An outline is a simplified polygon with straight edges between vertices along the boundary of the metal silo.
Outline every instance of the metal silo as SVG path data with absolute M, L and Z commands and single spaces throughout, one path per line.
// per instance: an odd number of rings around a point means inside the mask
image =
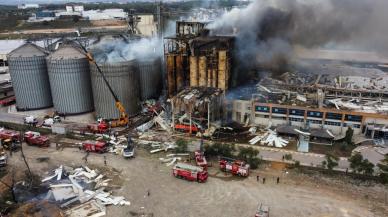
M 139 82 L 138 73 L 136 73 L 135 62 L 133 61 L 124 61 L 126 62 L 108 63 L 99 64 L 99 65 L 107 80 L 115 93 L 123 104 L 129 116 L 136 114 L 140 111 L 139 98 Z M 94 103 L 96 111 L 96 115 L 105 119 L 118 119 L 120 116 L 119 112 L 115 105 L 115 101 L 97 68 L 94 64 L 90 64 L 91 71 L 91 75 Z
M 93 110 L 93 104 L 90 75 L 89 63 L 83 52 L 79 48 L 68 45 L 64 45 L 47 57 L 47 61 L 48 71 L 54 107 L 60 114 L 79 114 L 89 112 Z
M 154 60 L 137 60 L 137 66 L 139 75 L 140 83 L 141 100 L 154 99 L 159 97 L 161 92 L 162 86 L 162 81 L 161 62 L 159 58 L 158 58 Z
M 9 70 L 16 98 L 16 105 L 19 110 L 29 110 L 40 109 L 50 107 L 53 105 L 51 96 L 49 80 L 46 65 L 46 60 L 47 52 L 42 48 L 36 45 L 29 43 L 27 43 L 12 51 L 8 56 Z

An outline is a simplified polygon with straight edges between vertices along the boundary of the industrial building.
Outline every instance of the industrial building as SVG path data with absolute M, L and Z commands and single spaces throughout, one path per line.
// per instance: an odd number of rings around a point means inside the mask
M 170 97 L 187 87 L 212 87 L 226 90 L 230 87 L 232 75 L 233 44 L 234 38 L 225 36 L 210 36 L 205 28 L 205 23 L 194 22 L 176 21 L 176 35 L 171 37 L 165 37 L 164 48 L 165 57 L 167 70 L 166 69 L 167 79 L 167 89 Z

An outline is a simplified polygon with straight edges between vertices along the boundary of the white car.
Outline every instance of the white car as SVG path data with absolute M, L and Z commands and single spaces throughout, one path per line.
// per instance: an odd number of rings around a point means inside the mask
M 42 125 L 44 126 L 51 127 L 54 123 L 58 123 L 62 121 L 61 120 L 59 116 L 55 116 L 54 118 L 49 118 L 45 119 Z
M 38 123 L 37 119 L 33 116 L 26 116 L 28 117 L 24 117 L 24 123 L 26 124 L 30 124 L 34 125 Z

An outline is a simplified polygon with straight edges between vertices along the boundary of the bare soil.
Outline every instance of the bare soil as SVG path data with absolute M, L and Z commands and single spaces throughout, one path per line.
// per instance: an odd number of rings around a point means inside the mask
M 283 171 L 265 167 L 255 171 L 247 178 L 238 178 L 219 172 L 216 162 L 209 170 L 210 177 L 206 183 L 190 182 L 174 178 L 171 174 L 171 169 L 158 161 L 159 155 L 151 155 L 143 149 L 137 149 L 137 158 L 127 160 L 109 153 L 105 154 L 89 154 L 87 165 L 108 172 L 113 180 L 111 184 L 116 195 L 123 195 L 131 202 L 131 206 L 109 206 L 107 216 L 118 217 L 123 216 L 186 217 L 196 216 L 213 217 L 232 217 L 253 216 L 258 205 L 262 203 L 270 206 L 271 212 L 271 217 L 282 217 L 286 216 L 297 217 L 309 216 L 322 217 L 379 217 L 388 216 L 388 204 L 384 200 L 388 191 L 386 187 L 372 183 L 368 185 L 361 183 L 357 184 L 346 179 L 341 180 L 314 174 L 303 174 L 293 171 L 287 173 Z M 41 149 L 24 145 L 24 151 L 31 168 L 38 175 L 45 176 L 48 171 L 57 167 L 61 164 L 74 167 L 85 164 L 83 158 L 86 154 L 76 148 L 67 148 L 57 151 L 54 144 L 51 148 Z M 10 166 L 21 170 L 25 168 L 19 152 L 10 157 Z M 50 157 L 47 161 L 38 161 L 39 157 Z M 107 156 L 107 166 L 104 165 L 103 155 Z M 276 184 L 276 177 L 280 177 L 280 184 Z M 262 183 L 262 177 L 266 177 L 266 184 Z M 256 179 L 257 175 L 261 176 L 259 183 Z M 150 195 L 146 196 L 149 190 Z

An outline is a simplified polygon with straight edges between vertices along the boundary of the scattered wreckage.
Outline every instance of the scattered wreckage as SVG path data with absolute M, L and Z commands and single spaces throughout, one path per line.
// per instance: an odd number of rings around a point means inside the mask
M 249 139 L 249 144 L 254 145 L 260 142 L 261 145 L 265 145 L 272 146 L 279 148 L 283 148 L 284 147 L 290 142 L 286 140 L 277 135 L 277 134 L 275 131 L 268 129 L 267 132 L 262 135 L 258 135 L 253 138 L 250 141 Z M 256 128 L 252 128 L 248 131 L 255 133 L 256 133 Z
M 50 190 L 49 190 L 44 199 L 58 204 L 62 209 L 66 209 L 65 212 L 66 216 L 72 216 L 76 217 L 81 216 L 102 216 L 106 215 L 106 211 L 105 206 L 112 205 L 130 205 L 130 202 L 121 196 L 114 196 L 109 192 L 104 189 L 109 186 L 110 179 L 103 174 L 99 174 L 97 170 L 93 170 L 85 166 L 77 168 L 66 167 L 61 165 L 61 166 L 54 170 L 52 175 L 42 179 L 42 184 L 47 184 Z

